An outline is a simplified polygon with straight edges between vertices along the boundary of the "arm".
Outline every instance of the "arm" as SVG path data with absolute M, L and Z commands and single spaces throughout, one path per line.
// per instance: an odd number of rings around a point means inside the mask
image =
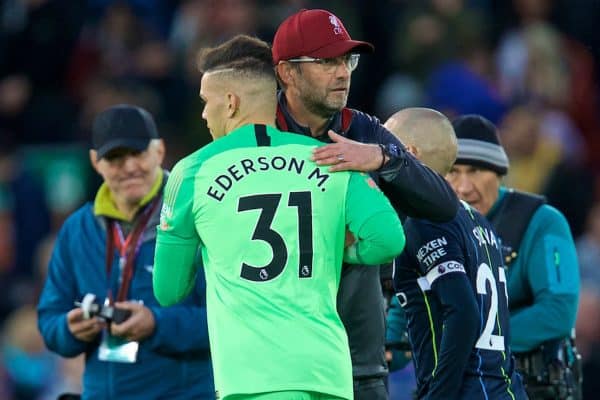
M 439 341 L 438 355 L 427 392 L 426 399 L 452 399 L 458 396 L 467 364 L 478 335 L 480 317 L 474 291 L 468 278 L 464 243 L 471 239 L 464 236 L 459 225 L 454 223 L 434 224 L 424 220 L 408 219 L 405 224 L 411 242 L 408 246 L 411 261 L 405 264 L 415 264 L 426 281 L 418 284 L 423 291 L 431 293 L 429 297 L 431 302 L 437 301 L 442 311 L 431 316 L 439 320 L 434 322 L 435 332 L 440 337 L 432 340 Z M 400 287 L 400 275 L 394 277 L 396 285 Z M 437 242 L 438 246 L 431 246 L 431 242 Z M 439 254 L 439 257 L 428 257 L 433 254 Z M 416 275 L 412 279 L 418 279 Z
M 353 130 L 368 129 L 370 134 L 356 140 L 373 142 L 368 144 L 352 140 L 337 134 L 332 131 L 328 133 L 334 143 L 314 149 L 313 158 L 319 165 L 332 165 L 329 171 L 353 170 L 367 172 L 377 171 L 380 177 L 381 188 L 397 210 L 411 217 L 428 219 L 435 222 L 444 222 L 452 219 L 455 215 L 458 208 L 458 199 L 444 178 L 430 169 L 408 153 L 401 142 L 375 118 L 356 111 L 352 126 L 349 132 Z M 382 152 L 379 144 L 384 144 L 389 154 L 383 167 L 379 169 L 382 164 Z M 340 162 L 337 156 L 343 154 L 344 161 Z
M 462 384 L 464 372 L 473 347 L 477 338 L 479 323 L 479 315 L 474 293 L 465 273 L 452 272 L 440 277 L 431 285 L 432 291 L 438 298 L 443 308 L 443 327 L 437 366 L 426 399 L 448 399 L 455 398 L 459 393 Z
M 47 278 L 38 305 L 38 329 L 48 349 L 65 357 L 74 357 L 95 347 L 97 343 L 92 343 L 101 327 L 95 326 L 95 319 L 83 321 L 81 310 L 74 309 L 73 301 L 78 300 L 78 294 L 74 272 L 74 267 L 68 246 L 72 240 L 69 234 L 70 220 L 68 220 L 61 230 L 56 241 L 55 247 L 49 263 Z M 78 339 L 71 333 L 67 319 L 68 312 L 70 315 L 71 323 L 79 325 L 76 329 L 82 328 L 85 340 Z
M 170 237 L 159 233 L 157 236 L 157 244 L 155 254 L 153 278 L 153 288 L 156 299 L 163 306 L 171 306 L 177 304 L 190 294 L 193 287 L 196 274 L 194 263 L 195 256 L 197 249 L 196 245 L 184 245 L 175 243 L 178 237 Z
M 153 350 L 159 353 L 172 356 L 181 356 L 196 353 L 206 353 L 208 349 L 207 323 L 204 297 L 205 289 L 203 274 L 197 274 L 197 281 L 195 291 L 180 304 L 168 307 L 162 307 L 154 304 L 147 306 L 138 301 L 117 302 L 114 306 L 131 311 L 131 317 L 118 324 L 114 322 L 110 325 L 111 333 L 129 340 L 138 341 L 146 341 Z M 181 335 L 180 332 L 190 332 L 186 335 Z
M 353 244 L 345 248 L 344 257 L 345 262 L 370 265 L 375 265 L 388 262 L 401 253 L 405 244 L 404 232 L 398 216 L 387 199 L 381 192 L 370 177 L 365 174 L 352 173 L 350 177 L 346 195 L 346 224 L 356 239 Z
M 193 203 L 193 173 L 187 171 L 185 159 L 176 165 L 168 179 L 165 189 L 163 207 L 161 211 L 160 224 L 157 229 L 157 234 L 153 278 L 153 286 L 155 297 L 162 306 L 171 306 L 183 300 L 191 291 L 195 284 L 196 270 L 196 256 L 200 242 L 195 229 L 192 209 Z
M 377 130 L 377 135 L 379 142 L 385 145 L 391 154 L 390 160 L 379 171 L 381 188 L 391 201 L 396 209 L 411 217 L 427 219 L 436 222 L 445 222 L 451 220 L 456 214 L 459 205 L 457 196 L 444 178 L 423 164 L 410 154 L 392 133 L 378 123 Z
M 163 354 L 180 354 L 185 355 L 191 353 L 207 353 L 209 348 L 205 294 L 206 287 L 203 273 L 197 273 L 195 289 L 185 300 L 182 304 L 166 307 L 150 307 L 156 321 L 156 327 L 153 335 L 149 338 L 152 348 Z M 181 335 L 181 332 L 190 332 L 186 335 Z
M 511 345 L 515 352 L 529 351 L 537 347 L 544 341 L 569 336 L 575 322 L 579 292 L 579 269 L 575 247 L 568 224 L 563 215 L 550 206 L 542 206 L 533 217 L 520 248 L 521 258 L 521 267 L 525 269 L 522 274 L 515 277 L 525 276 L 528 281 L 534 302 L 529 306 L 516 310 L 511 310 L 510 326 L 511 330 Z M 509 285 L 509 297 L 511 292 Z

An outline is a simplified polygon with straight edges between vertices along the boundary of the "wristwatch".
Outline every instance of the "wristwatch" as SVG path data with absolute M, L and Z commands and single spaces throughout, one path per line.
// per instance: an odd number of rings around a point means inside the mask
M 382 162 L 379 168 L 378 167 L 378 171 L 385 167 L 386 164 L 393 160 L 393 159 L 398 157 L 398 148 L 395 144 L 391 143 L 385 144 L 379 143 L 379 146 L 381 150 L 383 158 L 382 157 Z M 389 162 L 385 162 L 387 156 Z

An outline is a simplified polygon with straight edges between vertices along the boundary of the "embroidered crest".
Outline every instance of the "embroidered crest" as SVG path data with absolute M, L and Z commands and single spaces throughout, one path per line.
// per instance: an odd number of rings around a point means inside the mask
M 330 15 L 329 18 L 329 20 L 333 27 L 333 30 L 334 34 L 338 35 L 343 33 L 341 24 L 335 15 Z

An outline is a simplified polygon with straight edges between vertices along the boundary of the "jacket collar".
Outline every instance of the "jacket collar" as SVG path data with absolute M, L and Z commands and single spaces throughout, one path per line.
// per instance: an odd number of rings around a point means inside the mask
M 508 190 L 505 186 L 500 186 L 499 189 L 498 196 L 495 202 L 487 213 L 486 218 L 490 219 L 494 217 L 496 212 L 500 207 L 500 205 L 504 199 L 505 196 Z
M 100 187 L 95 197 L 93 209 L 96 216 L 103 216 L 127 222 L 131 222 L 124 214 L 117 209 L 112 198 L 112 194 L 105 182 Z M 163 187 L 163 183 L 165 180 L 165 172 L 161 171 L 147 195 L 142 198 L 139 204 L 141 209 L 157 196 Z

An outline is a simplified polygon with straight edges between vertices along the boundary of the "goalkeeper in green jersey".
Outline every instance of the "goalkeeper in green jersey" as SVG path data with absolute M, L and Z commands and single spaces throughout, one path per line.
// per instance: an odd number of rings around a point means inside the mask
M 183 159 L 175 167 L 168 180 L 157 238 L 154 272 L 154 293 L 161 304 L 170 305 L 182 300 L 192 288 L 196 272 L 194 261 L 200 248 L 207 282 L 207 313 L 217 398 L 230 400 L 353 399 L 351 363 L 346 333 L 336 310 L 336 296 L 343 261 L 372 265 L 390 261 L 403 250 L 405 239 L 401 224 L 393 208 L 371 179 L 365 174 L 346 172 L 332 173 L 310 160 L 313 149 L 321 143 L 311 137 L 281 132 L 275 128 L 276 83 L 269 46 L 265 42 L 246 36 L 238 36 L 215 48 L 203 50 L 199 59 L 202 76 L 200 95 L 205 104 L 202 114 L 215 141 Z

